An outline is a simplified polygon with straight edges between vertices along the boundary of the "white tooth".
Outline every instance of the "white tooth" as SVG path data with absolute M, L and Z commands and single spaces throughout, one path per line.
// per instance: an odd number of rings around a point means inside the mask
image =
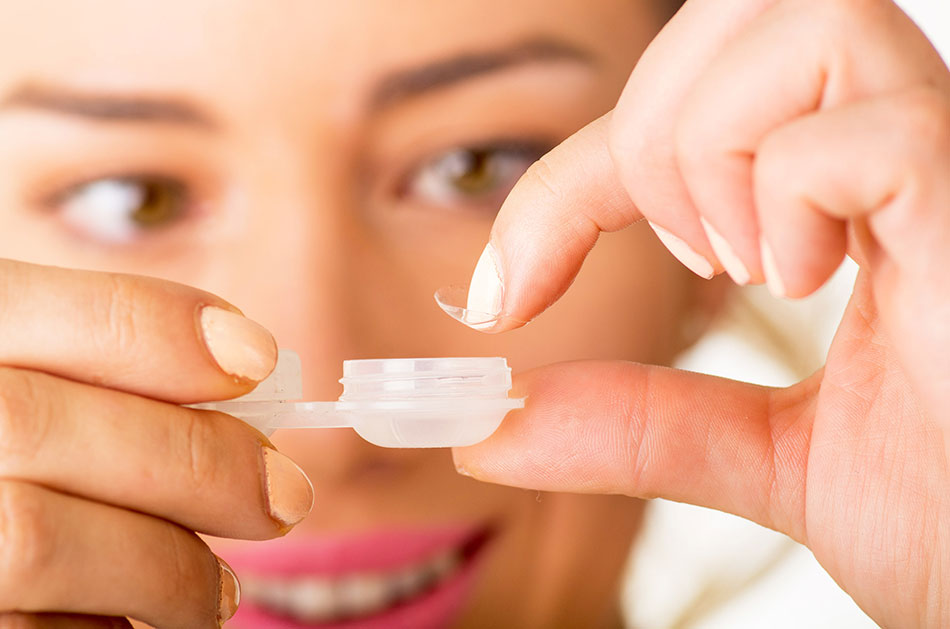
M 451 551 L 439 555 L 435 557 L 429 566 L 429 568 L 436 579 L 440 579 L 455 571 L 461 561 L 456 552 Z
M 392 583 L 400 599 L 408 598 L 420 591 L 426 584 L 428 579 L 428 570 L 424 567 L 413 567 L 404 569 L 397 574 L 393 579 Z
M 242 596 L 245 596 L 251 599 L 259 599 L 264 588 L 264 583 L 251 577 L 242 576 L 241 581 L 241 590 Z
M 242 595 L 249 599 L 262 603 L 268 607 L 272 608 L 279 611 L 287 611 L 289 604 L 289 593 L 291 588 L 288 583 L 277 581 L 260 580 L 251 578 L 245 578 L 242 582 Z
M 365 615 L 380 610 L 388 604 L 390 599 L 390 589 L 382 576 L 356 575 L 344 579 L 339 582 L 336 590 L 338 611 L 350 616 Z
M 463 561 L 458 551 L 448 551 L 435 556 L 421 564 L 386 575 L 354 575 L 332 579 L 311 577 L 288 580 L 247 577 L 242 579 L 243 596 L 268 608 L 311 622 L 333 620 L 344 616 L 353 617 L 364 616 L 378 611 L 398 601 L 413 597 L 434 584 L 446 579 L 458 569 Z
M 330 619 L 338 614 L 335 592 L 330 580 L 312 578 L 300 581 L 286 588 L 287 596 L 287 611 L 305 621 L 318 621 Z

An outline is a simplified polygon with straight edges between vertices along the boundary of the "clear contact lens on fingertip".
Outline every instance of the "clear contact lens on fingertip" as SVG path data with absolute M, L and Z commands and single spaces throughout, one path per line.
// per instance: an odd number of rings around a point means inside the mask
M 490 313 L 468 308 L 469 285 L 460 285 L 445 286 L 437 290 L 434 295 L 435 300 L 441 309 L 451 317 L 468 326 L 478 330 L 488 330 L 498 327 L 520 327 L 528 322 L 503 313 Z

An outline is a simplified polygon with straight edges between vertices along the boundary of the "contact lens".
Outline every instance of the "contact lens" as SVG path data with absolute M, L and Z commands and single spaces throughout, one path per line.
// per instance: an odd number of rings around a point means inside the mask
M 441 309 L 451 317 L 475 329 L 486 331 L 492 331 L 522 326 L 528 322 L 510 316 L 504 313 L 488 313 L 467 308 L 469 285 L 450 285 L 441 288 L 434 294 L 434 298 Z

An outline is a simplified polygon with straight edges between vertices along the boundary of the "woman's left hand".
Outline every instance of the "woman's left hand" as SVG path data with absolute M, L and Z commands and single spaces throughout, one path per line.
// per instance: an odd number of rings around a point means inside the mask
M 847 252 L 861 267 L 854 291 L 823 370 L 790 388 L 772 389 L 659 367 L 617 362 L 569 363 L 535 370 L 516 379 L 516 393 L 529 396 L 526 409 L 513 413 L 490 440 L 455 452 L 458 469 L 479 479 L 539 489 L 666 497 L 731 512 L 776 529 L 809 546 L 823 566 L 869 615 L 884 626 L 950 626 L 950 83 L 950 72 L 921 32 L 893 3 L 885 0 L 691 0 L 645 52 L 614 112 L 569 138 L 530 170 L 510 194 L 494 225 L 489 253 L 477 270 L 469 300 L 502 307 L 498 332 L 535 317 L 566 290 L 600 232 L 618 230 L 646 217 L 671 251 L 692 270 L 708 276 L 725 268 L 738 283 L 767 281 L 773 292 L 792 297 L 806 296 L 825 282 Z

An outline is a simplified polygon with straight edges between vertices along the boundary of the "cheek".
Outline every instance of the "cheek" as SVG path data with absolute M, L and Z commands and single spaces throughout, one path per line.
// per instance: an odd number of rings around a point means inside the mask
M 475 601 L 461 627 L 512 626 L 536 627 L 557 626 L 609 626 L 614 623 L 599 622 L 616 609 L 616 594 L 632 541 L 642 521 L 644 502 L 626 497 L 544 493 L 524 491 L 515 516 L 488 556 Z

